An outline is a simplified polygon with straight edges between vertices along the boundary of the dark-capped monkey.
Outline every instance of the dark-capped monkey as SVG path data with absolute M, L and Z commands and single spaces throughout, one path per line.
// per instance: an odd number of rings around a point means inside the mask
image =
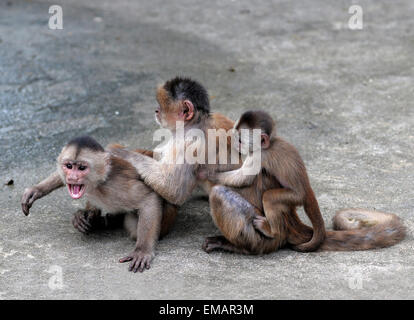
M 249 111 L 244 113 L 236 123 L 235 128 L 240 138 L 240 148 L 248 153 L 241 168 L 208 176 L 209 180 L 219 185 L 214 186 L 210 195 L 211 212 L 213 220 L 224 236 L 207 238 L 203 245 L 205 251 L 210 252 L 217 249 L 250 254 L 256 254 L 272 252 L 287 244 L 299 251 L 330 250 L 362 250 L 393 245 L 404 238 L 405 230 L 398 217 L 392 214 L 360 209 L 346 209 L 338 212 L 334 219 L 334 226 L 338 231 L 325 231 L 324 222 L 316 199 L 310 184 L 304 164 L 298 152 L 293 146 L 276 135 L 275 124 L 270 115 L 262 111 Z M 253 154 L 258 148 L 261 153 L 260 169 L 256 175 L 246 174 L 246 164 L 251 165 Z M 313 226 L 313 230 L 301 222 L 296 212 L 296 206 L 303 206 Z M 253 145 L 252 129 L 260 129 L 260 140 L 257 146 Z M 248 135 L 240 133 L 243 129 L 247 130 Z
M 21 202 L 23 211 L 27 216 L 34 201 L 65 185 L 71 198 L 78 199 L 85 196 L 87 200 L 86 208 L 75 213 L 72 224 L 81 232 L 86 232 L 106 225 L 109 221 L 100 215 L 102 211 L 113 213 L 126 213 L 124 220 L 124 226 L 132 238 L 136 239 L 135 249 L 119 262 L 125 262 L 130 261 L 129 270 L 135 272 L 149 268 L 158 238 L 166 234 L 174 221 L 177 208 L 163 200 L 160 196 L 142 182 L 139 175 L 131 164 L 124 159 L 114 155 L 111 151 L 122 147 L 118 145 L 108 146 L 106 150 L 91 137 L 85 136 L 73 139 L 64 147 L 57 159 L 57 170 L 47 178 L 38 184 L 25 190 Z M 152 155 L 150 151 L 138 150 L 148 156 Z
M 159 106 L 155 110 L 155 117 L 160 126 L 170 131 L 172 135 L 171 141 L 159 152 L 159 156 L 149 157 L 139 153 L 119 149 L 117 152 L 134 166 L 146 184 L 168 201 L 177 205 L 181 205 L 190 198 L 193 190 L 200 184 L 208 193 L 211 188 L 211 182 L 198 180 L 197 173 L 202 168 L 214 172 L 218 167 L 222 171 L 238 167 L 242 164 L 232 164 L 229 160 L 226 164 L 201 162 L 191 163 L 184 161 L 184 163 L 176 163 L 174 159 L 177 153 L 177 146 L 183 144 L 186 150 L 193 141 L 183 141 L 183 138 L 176 134 L 176 128 L 177 122 L 182 122 L 185 132 L 195 129 L 201 130 L 206 138 L 206 156 L 209 142 L 209 130 L 217 130 L 216 151 L 219 155 L 219 141 L 223 137 L 230 155 L 230 137 L 223 134 L 233 128 L 233 121 L 218 113 L 211 113 L 207 90 L 197 81 L 187 78 L 177 77 L 165 82 L 162 86 L 158 87 L 156 97 Z

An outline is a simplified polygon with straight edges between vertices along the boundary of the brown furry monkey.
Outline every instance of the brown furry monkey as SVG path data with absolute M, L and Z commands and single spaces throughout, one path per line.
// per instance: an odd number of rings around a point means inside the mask
M 244 113 L 236 124 L 235 129 L 239 132 L 241 149 L 249 154 L 240 169 L 214 174 L 209 179 L 219 184 L 213 188 L 209 198 L 213 220 L 224 236 L 207 238 L 203 246 L 204 250 L 208 252 L 218 249 L 236 252 L 256 254 L 272 252 L 288 243 L 297 251 L 331 250 L 362 250 L 393 245 L 404 238 L 405 230 L 398 217 L 393 214 L 357 209 L 347 209 L 340 212 L 335 216 L 334 223 L 335 228 L 342 231 L 325 231 L 323 219 L 309 181 L 303 161 L 294 147 L 276 135 L 274 120 L 264 111 L 249 111 Z M 246 165 L 251 163 L 253 151 L 261 152 L 259 172 L 254 175 L 246 173 Z M 301 222 L 296 212 L 296 206 L 303 206 L 313 225 L 313 230 Z M 260 129 L 260 140 L 257 146 L 253 145 L 253 140 L 240 133 L 241 129 L 247 129 L 250 137 L 253 129 Z
M 177 152 L 176 145 L 183 143 L 187 149 L 193 142 L 184 141 L 181 137 L 176 134 L 176 125 L 179 121 L 183 122 L 185 132 L 195 129 L 201 130 L 207 138 L 209 134 L 207 130 L 212 129 L 218 130 L 223 129 L 224 133 L 233 128 L 233 121 L 218 113 L 210 114 L 209 98 L 206 89 L 199 83 L 191 79 L 177 77 L 168 81 L 158 88 L 156 96 L 159 106 L 155 111 L 155 117 L 160 126 L 171 131 L 172 137 L 170 143 L 166 144 L 158 157 L 151 158 L 141 154 L 132 152 L 122 149 L 115 151 L 119 155 L 130 162 L 136 169 L 146 184 L 168 201 L 177 205 L 181 205 L 190 197 L 193 190 L 200 184 L 208 193 L 212 186 L 210 182 L 197 180 L 197 172 L 202 168 L 213 172 L 219 168 L 222 172 L 240 166 L 240 164 L 220 164 L 206 164 L 208 161 L 193 163 L 184 162 L 179 164 L 174 162 Z M 217 155 L 219 152 L 219 140 L 223 138 L 230 152 L 231 138 L 219 132 L 216 139 Z
M 311 187 L 304 163 L 295 147 L 277 136 L 273 119 L 266 113 L 262 111 L 248 111 L 243 114 L 235 125 L 241 143 L 241 147 L 248 155 L 241 168 L 217 174 L 215 182 L 231 187 L 250 186 L 246 193 L 248 197 L 259 190 L 271 200 L 272 208 L 269 212 L 265 212 L 265 217 L 259 216 L 253 220 L 253 225 L 267 237 L 272 238 L 279 236 L 279 219 L 282 211 L 288 212 L 297 206 L 303 206 L 313 226 L 313 235 L 310 241 L 296 246 L 295 250 L 307 252 L 316 250 L 325 239 L 325 228 L 323 218 L 313 191 Z M 251 165 L 254 160 L 252 154 L 257 149 L 261 154 L 259 175 L 247 174 L 246 167 Z M 252 136 L 240 134 L 241 130 L 249 133 L 256 129 L 260 129 L 260 141 L 258 146 L 254 146 Z M 258 209 L 263 211 L 263 207 L 259 204 Z
M 136 272 L 149 268 L 158 238 L 166 234 L 175 219 L 177 208 L 163 200 L 160 196 L 142 182 L 138 174 L 132 165 L 124 159 L 113 155 L 112 151 L 122 147 L 118 145 L 107 146 L 107 151 L 91 137 L 85 136 L 71 140 L 63 149 L 57 159 L 57 170 L 47 178 L 38 184 L 25 190 L 22 199 L 22 210 L 27 216 L 34 201 L 65 185 L 66 185 L 70 196 L 74 199 L 78 199 L 85 195 L 88 201 L 85 210 L 80 210 L 74 214 L 73 224 L 80 232 L 86 232 L 103 225 L 107 225 L 108 221 L 101 216 L 101 211 L 113 213 L 125 213 L 124 226 L 132 238 L 136 239 L 136 245 L 134 250 L 119 262 L 131 261 L 128 270 Z M 153 154 L 149 151 L 137 150 L 149 156 Z

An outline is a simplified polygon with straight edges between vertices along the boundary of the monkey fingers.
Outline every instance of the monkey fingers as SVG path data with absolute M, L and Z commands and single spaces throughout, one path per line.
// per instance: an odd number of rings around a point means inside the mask
M 72 223 L 74 227 L 78 230 L 83 233 L 88 233 L 92 228 L 92 224 L 88 221 L 87 216 L 87 212 L 82 210 L 78 210 L 74 215 L 72 219 Z
M 23 213 L 27 216 L 28 214 L 29 216 L 29 211 L 31 207 L 35 200 L 37 200 L 41 195 L 40 191 L 38 189 L 34 188 L 30 188 L 26 189 L 22 197 L 21 204 Z
M 150 263 L 153 257 L 153 254 L 142 251 L 137 251 L 135 250 L 127 256 L 123 258 L 120 259 L 119 262 L 122 263 L 131 261 L 129 265 L 129 271 L 136 273 L 137 271 L 142 272 L 146 269 L 150 269 Z

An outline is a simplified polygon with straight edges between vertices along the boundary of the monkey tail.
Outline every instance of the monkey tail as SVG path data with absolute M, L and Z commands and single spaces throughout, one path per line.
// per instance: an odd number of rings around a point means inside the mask
M 364 250 L 387 247 L 394 245 L 403 240 L 406 234 L 406 230 L 399 217 L 394 214 L 368 210 L 351 208 L 353 209 L 345 209 L 337 212 L 333 220 L 334 226 L 334 231 L 327 231 L 325 240 L 320 247 L 318 251 L 351 251 Z

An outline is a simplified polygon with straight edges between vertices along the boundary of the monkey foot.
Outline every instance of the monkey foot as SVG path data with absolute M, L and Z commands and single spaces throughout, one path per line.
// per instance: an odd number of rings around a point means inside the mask
M 120 259 L 119 262 L 122 263 L 126 262 L 131 261 L 129 265 L 129 271 L 136 273 L 137 271 L 142 272 L 146 269 L 150 269 L 150 263 L 153 257 L 153 253 L 149 253 L 141 251 L 135 251 L 135 250 L 125 257 Z
M 268 221 L 267 221 L 266 217 L 261 216 L 257 215 L 253 220 L 252 223 L 255 229 L 261 233 L 265 236 L 270 238 L 274 238 L 273 237 L 271 234 Z
M 202 248 L 205 252 L 209 253 L 215 250 L 218 250 L 223 249 L 224 244 L 227 243 L 227 240 L 226 240 L 221 236 L 215 236 L 211 237 L 206 237 L 203 243 Z M 225 241 L 224 243 L 223 238 Z

